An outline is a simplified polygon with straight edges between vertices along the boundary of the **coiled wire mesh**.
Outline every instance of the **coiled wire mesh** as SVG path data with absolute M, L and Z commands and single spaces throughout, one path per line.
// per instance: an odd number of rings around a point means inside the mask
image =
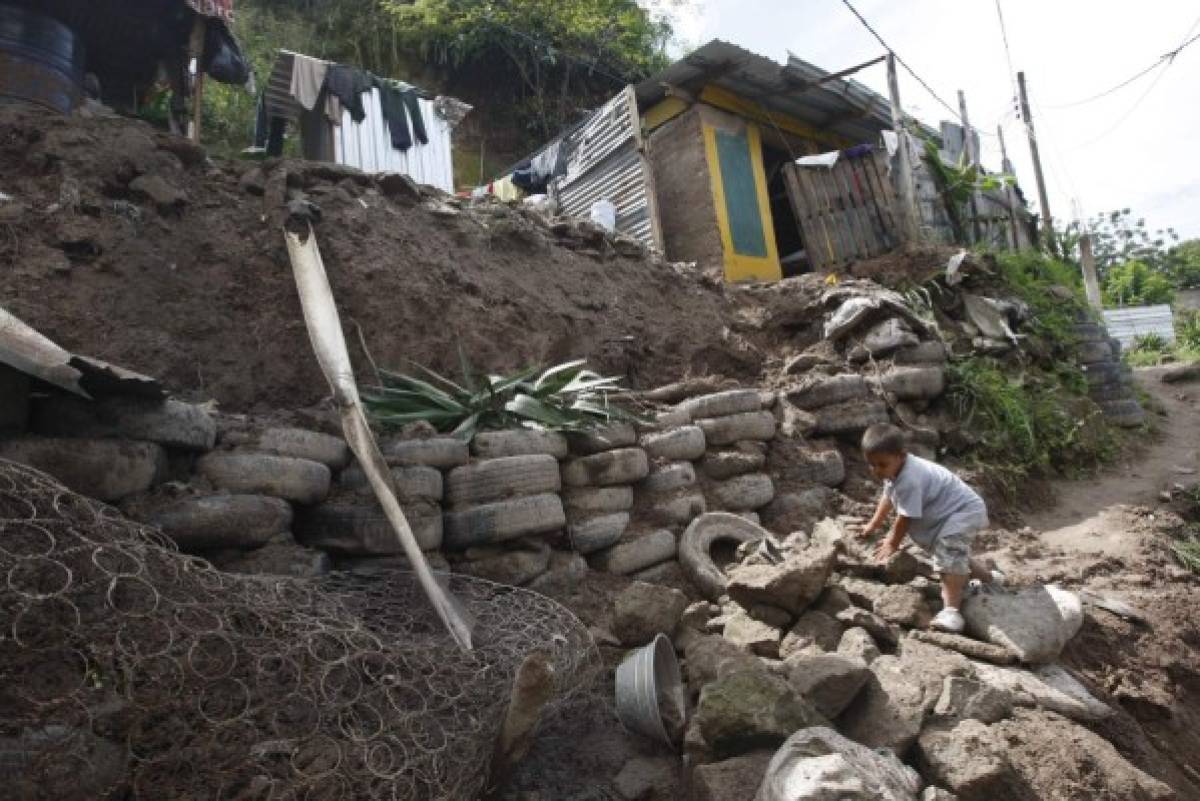
M 124 519 L 117 511 L 74 494 L 43 473 L 0 459 L 0 789 L 0 796 L 27 799 L 204 799 L 260 800 L 475 799 L 483 788 L 516 669 L 530 652 L 545 652 L 554 668 L 558 703 L 593 685 L 601 666 L 588 631 L 567 609 L 536 593 L 461 576 L 448 576 L 449 588 L 477 621 L 475 650 L 462 653 L 445 633 L 415 580 L 405 573 L 366 577 L 341 575 L 315 580 L 225 575 L 203 560 L 181 555 L 160 532 Z

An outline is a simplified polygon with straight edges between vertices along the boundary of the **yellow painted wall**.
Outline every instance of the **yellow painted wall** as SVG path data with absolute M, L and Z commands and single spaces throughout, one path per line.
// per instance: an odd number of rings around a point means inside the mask
M 783 277 L 779 262 L 762 153 L 761 132 L 755 124 L 747 123 L 745 127 L 756 191 L 759 212 L 767 253 L 765 258 L 744 255 L 734 252 L 732 236 L 717 148 L 716 136 L 717 128 L 706 120 L 702 125 L 710 180 L 724 254 L 724 278 L 730 282 L 753 280 L 775 281 Z

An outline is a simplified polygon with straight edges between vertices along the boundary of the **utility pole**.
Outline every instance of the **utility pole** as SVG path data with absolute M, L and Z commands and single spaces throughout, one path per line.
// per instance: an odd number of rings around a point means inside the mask
M 887 66 L 892 124 L 898 140 L 899 172 L 899 189 L 903 227 L 903 238 L 910 242 L 918 241 L 920 237 L 920 225 L 915 194 L 913 168 L 907 133 L 904 126 L 900 98 L 895 56 L 890 51 L 887 56 Z
M 1099 312 L 1102 308 L 1102 302 L 1092 247 L 1090 232 L 1085 230 L 1080 239 L 1080 257 L 1084 281 L 1085 293 L 1090 306 Z
M 1015 192 L 1009 179 L 1013 178 L 1015 171 L 1013 166 L 1008 157 L 1004 138 L 1003 127 L 998 124 L 997 129 L 1002 158 L 1001 169 L 1006 178 L 1005 185 L 1005 194 L 1009 218 L 1011 247 L 1014 252 L 1020 249 L 1019 227 L 1016 202 Z
M 964 148 L 969 164 L 977 168 L 980 164 L 980 159 L 975 145 L 969 120 L 964 91 L 958 90 L 958 97 L 961 123 L 964 135 Z M 972 189 L 969 207 L 971 216 L 972 243 L 978 243 L 981 237 L 981 231 L 979 217 L 978 194 L 976 190 Z
M 1043 239 L 1048 247 L 1052 245 L 1053 228 L 1046 187 L 1027 93 L 1024 72 L 1018 72 L 1017 76 L 1022 117 L 1025 123 L 1037 185 L 1042 218 Z

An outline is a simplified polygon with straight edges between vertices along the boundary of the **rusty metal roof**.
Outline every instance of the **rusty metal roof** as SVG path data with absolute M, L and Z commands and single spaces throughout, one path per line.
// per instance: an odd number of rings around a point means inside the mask
M 831 73 L 791 55 L 786 66 L 721 39 L 712 41 L 636 86 L 639 107 L 644 110 L 667 97 L 666 84 L 697 93 L 706 86 L 715 86 L 757 103 L 772 112 L 785 114 L 819 130 L 835 133 L 855 143 L 875 143 L 881 131 L 891 129 L 890 103 L 887 98 L 852 79 L 836 79 L 817 86 L 812 84 L 828 77 Z

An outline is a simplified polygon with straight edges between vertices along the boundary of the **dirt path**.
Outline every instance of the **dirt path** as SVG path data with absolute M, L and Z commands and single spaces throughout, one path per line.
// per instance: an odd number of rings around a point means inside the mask
M 1166 412 L 1166 416 L 1154 415 L 1159 432 L 1146 449 L 1130 456 L 1122 463 L 1091 479 L 1055 482 L 1054 488 L 1057 500 L 1053 508 L 1025 515 L 1025 523 L 1040 534 L 1041 543 L 1051 551 L 1061 552 L 1061 556 L 1107 557 L 1130 561 L 1138 554 L 1139 542 L 1135 532 L 1140 528 L 1130 518 L 1134 513 L 1131 507 L 1157 505 L 1159 493 L 1177 483 L 1191 483 L 1200 472 L 1200 388 L 1187 384 L 1163 384 L 1159 377 L 1164 368 L 1146 368 L 1137 371 L 1138 384 L 1157 401 Z

